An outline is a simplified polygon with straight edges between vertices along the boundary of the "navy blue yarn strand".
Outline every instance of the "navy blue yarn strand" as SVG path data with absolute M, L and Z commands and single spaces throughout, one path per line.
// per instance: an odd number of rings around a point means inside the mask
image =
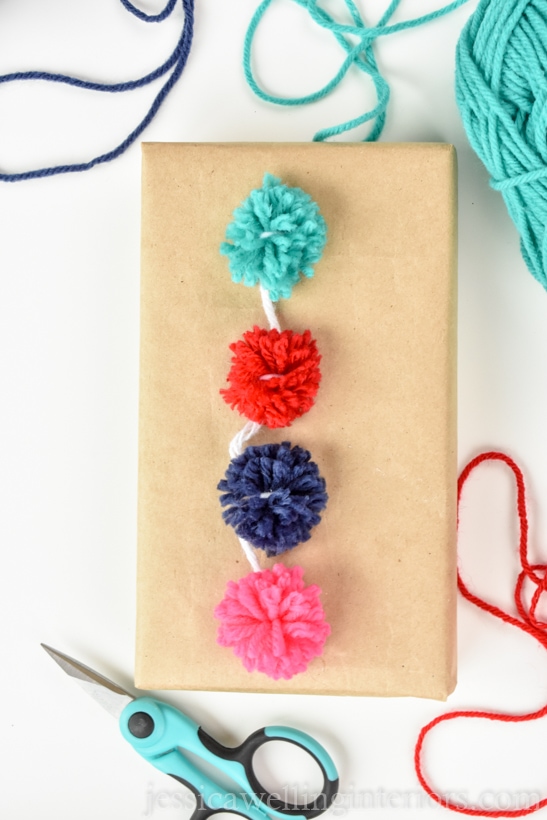
M 160 22 L 166 19 L 172 12 L 176 5 L 177 0 L 169 0 L 163 11 L 162 11 L 155 15 L 150 15 L 137 8 L 128 0 L 119 0 L 125 8 L 137 18 L 146 22 Z
M 0 76 L 0 84 L 17 81 L 37 80 L 61 83 L 88 90 L 113 93 L 125 92 L 146 86 L 173 70 L 154 99 L 143 119 L 123 141 L 113 149 L 86 162 L 46 167 L 19 173 L 0 173 L 0 181 L 13 182 L 46 177 L 68 173 L 86 171 L 98 165 L 112 161 L 123 154 L 138 138 L 150 123 L 165 99 L 180 77 L 185 67 L 192 43 L 194 22 L 194 0 L 181 0 L 184 11 L 184 23 L 181 35 L 170 57 L 154 71 L 135 80 L 117 83 L 101 83 L 89 81 L 63 74 L 39 71 L 14 72 Z M 164 21 L 174 10 L 177 0 L 169 0 L 163 10 L 155 15 L 148 15 L 137 8 L 128 0 L 120 0 L 124 8 L 139 19 L 151 23 Z

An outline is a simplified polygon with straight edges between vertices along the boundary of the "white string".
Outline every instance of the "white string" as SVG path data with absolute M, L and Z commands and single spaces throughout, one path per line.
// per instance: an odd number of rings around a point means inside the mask
M 262 426 L 256 422 L 248 421 L 242 429 L 234 436 L 229 445 L 229 453 L 231 460 L 242 454 L 246 442 L 258 433 Z
M 231 459 L 237 458 L 243 451 L 246 443 L 260 431 L 262 425 L 252 421 L 247 421 L 243 428 L 234 436 L 229 445 L 229 454 Z M 274 305 L 267 290 L 261 285 L 260 290 L 262 305 L 268 321 L 270 328 L 281 332 L 281 327 L 277 318 Z M 254 572 L 259 572 L 261 569 L 253 547 L 246 541 L 238 537 L 242 549 Z M 262 493 L 261 497 L 267 498 L 271 493 Z M 273 378 L 276 373 L 262 378 Z
M 275 329 L 279 332 L 281 332 L 281 328 L 275 311 L 275 307 L 269 295 L 269 293 L 261 284 L 260 291 L 262 301 L 262 305 L 271 329 Z
M 229 448 L 230 459 L 233 459 L 242 454 L 246 442 L 258 433 L 262 426 L 256 422 L 248 421 L 245 425 L 234 437 L 230 443 Z M 254 572 L 260 572 L 261 568 L 253 548 L 247 541 L 238 537 L 242 549 Z
M 238 539 L 245 555 L 249 562 L 254 572 L 260 572 L 261 570 L 259 563 L 254 550 L 250 544 L 246 541 L 238 537 Z

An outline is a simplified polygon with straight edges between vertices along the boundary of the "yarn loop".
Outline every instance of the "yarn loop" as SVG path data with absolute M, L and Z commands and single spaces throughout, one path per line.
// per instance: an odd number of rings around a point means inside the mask
M 467 587 L 458 570 L 458 588 L 463 597 L 480 609 L 534 637 L 547 650 L 547 625 L 535 615 L 542 595 L 546 591 L 547 563 L 531 563 L 529 557 L 528 536 L 529 530 L 524 477 L 518 465 L 508 456 L 501 452 L 494 451 L 481 454 L 470 461 L 461 473 L 458 483 L 458 522 L 463 488 L 473 472 L 481 465 L 488 462 L 502 462 L 512 471 L 516 487 L 516 507 L 519 525 L 519 555 L 521 567 L 514 590 L 514 600 L 518 617 L 483 599 Z M 481 719 L 511 723 L 528 722 L 547 716 L 547 704 L 536 711 L 515 715 L 491 711 L 459 710 L 442 714 L 423 727 L 419 734 L 415 749 L 414 761 L 416 773 L 422 787 L 431 798 L 447 809 L 470 816 L 487 817 L 521 817 L 526 816 L 547 806 L 547 796 L 525 807 L 513 809 L 497 809 L 489 810 L 479 807 L 459 804 L 443 796 L 428 781 L 424 773 L 423 760 L 423 747 L 427 735 L 439 724 L 457 719 Z M 528 581 L 535 588 L 528 604 L 524 599 L 525 586 Z

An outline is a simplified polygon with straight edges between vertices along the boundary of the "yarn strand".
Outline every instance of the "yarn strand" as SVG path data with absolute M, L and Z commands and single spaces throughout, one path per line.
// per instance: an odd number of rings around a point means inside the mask
M 281 333 L 281 327 L 275 311 L 275 307 L 270 297 L 268 290 L 261 285 L 260 286 L 260 292 L 262 304 L 266 317 L 268 321 L 270 330 L 274 329 Z
M 261 568 L 259 563 L 255 552 L 253 548 L 247 541 L 243 539 L 238 537 L 238 540 L 247 559 L 254 573 L 255 572 L 260 572 Z
M 495 605 L 482 599 L 467 587 L 458 570 L 458 588 L 463 597 L 480 609 L 534 637 L 547 650 L 547 625 L 536 618 L 536 611 L 541 595 L 546 590 L 547 564 L 531 564 L 528 557 L 528 523 L 524 477 L 519 467 L 510 457 L 500 452 L 493 451 L 481 454 L 472 460 L 461 473 L 458 484 L 458 510 L 460 505 L 463 488 L 473 471 L 486 461 L 498 461 L 504 463 L 512 471 L 517 490 L 516 505 L 520 533 L 518 551 L 522 568 L 517 579 L 514 596 L 518 617 L 511 615 Z M 487 817 L 520 817 L 528 815 L 547 806 L 547 796 L 524 809 L 486 810 L 451 802 L 431 786 L 424 775 L 422 758 L 425 739 L 431 730 L 441 723 L 460 718 L 518 723 L 536 720 L 547 715 L 547 704 L 541 708 L 526 714 L 514 715 L 498 712 L 471 710 L 456 710 L 437 717 L 420 730 L 416 745 L 414 758 L 416 774 L 421 785 L 429 797 L 447 809 L 470 816 Z M 526 607 L 523 598 L 523 587 L 526 580 L 534 584 L 535 590 L 531 597 L 530 606 Z
M 229 445 L 229 454 L 231 459 L 237 458 L 243 452 L 245 443 L 251 439 L 261 429 L 261 425 L 249 420 L 239 432 L 234 436 Z M 260 565 L 253 548 L 249 542 L 243 539 L 238 536 L 238 540 L 245 556 L 250 564 L 253 571 L 257 572 L 261 571 Z
M 119 0 L 125 8 L 137 18 L 146 22 L 160 22 L 167 18 L 172 12 L 176 4 L 177 0 L 168 0 L 164 10 L 154 15 L 150 15 L 139 9 L 130 2 L 130 0 Z
M 184 22 L 181 34 L 173 52 L 165 62 L 153 71 L 135 80 L 116 83 L 103 83 L 84 80 L 66 74 L 40 71 L 11 72 L 0 76 L 0 85 L 17 81 L 40 81 L 62 83 L 86 90 L 113 93 L 127 92 L 147 85 L 171 72 L 150 106 L 145 116 L 124 140 L 113 149 L 84 162 L 50 166 L 28 171 L 14 173 L 0 172 L 0 181 L 13 182 L 46 177 L 67 173 L 87 171 L 97 165 L 112 161 L 125 152 L 138 138 L 150 123 L 169 93 L 180 77 L 186 64 L 192 43 L 194 19 L 194 0 L 181 0 L 184 13 Z M 162 22 L 172 13 L 178 0 L 169 0 L 163 11 L 155 15 L 148 15 L 138 9 L 128 0 L 120 0 L 125 9 L 144 22 Z
M 237 458 L 243 452 L 245 444 L 258 433 L 262 425 L 252 421 L 248 421 L 240 431 L 234 436 L 229 445 L 229 454 L 231 459 Z
M 351 130 L 368 122 L 373 123 L 369 132 L 362 141 L 376 141 L 383 131 L 390 95 L 390 86 L 379 70 L 373 48 L 376 41 L 381 37 L 429 23 L 453 11 L 463 5 L 468 0 L 456 0 L 430 13 L 409 20 L 388 24 L 400 4 L 400 0 L 392 0 L 376 26 L 367 26 L 353 0 L 344 0 L 345 7 L 353 20 L 353 24 L 341 24 L 317 4 L 319 0 L 293 0 L 307 12 L 315 23 L 333 35 L 347 55 L 333 78 L 317 91 L 298 97 L 286 97 L 268 92 L 261 87 L 255 77 L 252 66 L 252 53 L 254 37 L 261 21 L 274 0 L 263 0 L 251 18 L 244 40 L 243 51 L 243 67 L 246 80 L 252 91 L 263 101 L 284 106 L 297 106 L 315 103 L 332 93 L 341 83 L 352 66 L 370 77 L 376 93 L 377 103 L 361 115 L 336 125 L 321 129 L 313 137 L 313 141 L 322 141 Z

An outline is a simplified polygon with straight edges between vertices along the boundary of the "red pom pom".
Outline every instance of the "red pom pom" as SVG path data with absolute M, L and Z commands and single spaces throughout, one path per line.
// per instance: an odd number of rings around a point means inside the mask
M 221 620 L 217 641 L 220 645 L 232 647 L 248 671 L 261 671 L 275 679 L 290 679 L 294 674 L 304 671 L 312 659 L 321 654 L 325 640 L 330 633 L 330 626 L 324 619 L 324 614 L 319 598 L 321 591 L 315 584 L 305 587 L 302 580 L 303 568 L 296 566 L 290 569 L 279 563 L 270 570 L 250 573 L 238 582 L 229 581 L 224 599 L 215 609 L 215 616 Z
M 321 357 L 308 329 L 302 335 L 289 330 L 282 331 L 261 329 L 255 326 L 252 331 L 247 331 L 241 339 L 229 346 L 233 353 L 232 364 L 228 377 L 230 387 L 220 391 L 226 402 L 250 420 L 271 428 L 288 427 L 294 419 L 301 416 L 311 408 L 318 389 L 321 376 L 319 365 Z

